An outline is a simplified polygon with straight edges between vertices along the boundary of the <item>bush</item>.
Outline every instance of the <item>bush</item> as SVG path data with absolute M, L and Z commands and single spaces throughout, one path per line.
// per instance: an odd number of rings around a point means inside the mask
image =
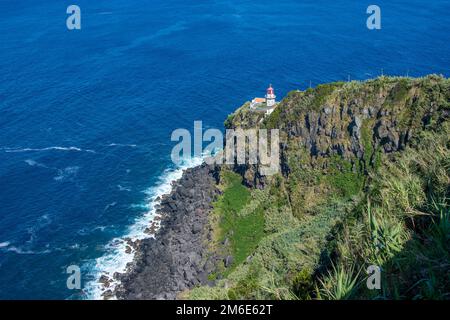
M 294 278 L 293 283 L 293 290 L 299 299 L 304 300 L 310 300 L 315 288 L 314 286 L 314 282 L 312 274 L 312 270 L 305 268 L 300 271 Z
M 337 265 L 339 266 L 332 265 L 332 269 L 323 279 L 319 279 L 321 287 L 317 292 L 317 296 L 321 299 L 334 300 L 346 300 L 351 299 L 354 295 L 359 285 L 359 272 L 355 272 L 355 265 L 348 267 L 342 264 Z
M 450 152 L 448 139 L 450 132 L 448 123 L 444 123 L 438 132 L 424 132 L 419 134 L 415 142 L 401 154 L 388 158 L 381 159 L 383 165 L 377 175 L 373 174 L 366 197 L 353 209 L 353 213 L 348 217 L 340 234 L 336 247 L 337 252 L 335 262 L 339 267 L 334 267 L 320 283 L 318 288 L 321 298 L 348 298 L 347 292 L 352 292 L 351 296 L 361 298 L 408 299 L 450 299 L 450 279 L 448 275 L 448 267 L 450 259 L 450 203 L 449 199 L 450 183 Z M 351 273 L 344 266 L 350 262 L 356 264 L 355 268 L 366 268 L 368 264 L 376 264 L 383 270 L 382 279 L 382 290 L 376 294 L 362 287 L 354 291 L 350 289 L 353 283 Z
M 337 191 L 346 198 L 350 198 L 351 196 L 356 195 L 360 192 L 363 186 L 364 182 L 364 176 L 362 173 L 358 163 L 355 171 L 353 170 L 350 162 L 344 159 L 339 156 L 335 155 L 330 157 L 329 164 L 329 171 L 322 176 L 322 180 L 326 181 Z

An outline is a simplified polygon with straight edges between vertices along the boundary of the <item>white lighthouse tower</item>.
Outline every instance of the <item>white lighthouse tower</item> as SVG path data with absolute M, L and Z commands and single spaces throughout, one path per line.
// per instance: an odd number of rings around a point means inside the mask
M 266 102 L 267 106 L 270 107 L 274 106 L 276 102 L 275 101 L 276 97 L 274 93 L 274 88 L 273 90 L 272 85 L 270 85 L 267 89 L 266 96 L 265 94 Z

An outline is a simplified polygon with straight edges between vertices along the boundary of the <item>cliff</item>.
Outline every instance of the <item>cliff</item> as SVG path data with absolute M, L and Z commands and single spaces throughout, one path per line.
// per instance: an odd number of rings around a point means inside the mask
M 189 298 L 220 298 L 229 299 L 252 298 L 275 299 L 418 298 L 448 298 L 450 290 L 449 278 L 442 274 L 449 265 L 449 169 L 449 148 L 450 80 L 433 75 L 420 79 L 383 77 L 363 82 L 341 82 L 326 84 L 304 91 L 291 91 L 269 117 L 251 111 L 246 103 L 225 121 L 226 128 L 263 128 L 280 130 L 280 174 L 269 177 L 259 176 L 257 165 L 234 166 L 231 171 L 222 167 L 220 187 L 223 191 L 212 213 L 211 226 L 216 232 L 209 251 L 232 257 L 231 262 L 217 267 L 217 272 L 211 276 L 215 282 L 214 287 L 200 287 L 189 291 Z M 366 276 L 364 271 L 370 264 L 381 268 L 383 290 L 369 290 L 365 284 Z
M 116 298 L 121 299 L 175 299 L 181 292 L 199 285 L 206 285 L 210 282 L 207 275 L 215 271 L 215 266 L 222 257 L 208 253 L 207 243 L 211 239 L 213 230 L 208 227 L 208 222 L 214 200 L 220 191 L 217 189 L 218 167 L 203 165 L 185 170 L 181 179 L 173 183 L 173 188 L 171 193 L 162 197 L 157 205 L 156 216 L 161 223 L 160 229 L 155 226 L 156 220 L 148 227 L 148 232 L 151 237 L 141 240 L 132 241 L 128 238 L 128 243 L 136 252 L 133 261 L 127 265 L 127 271 L 123 273 L 116 272 L 113 276 L 114 280 L 118 280 L 120 284 L 114 288 L 110 286 L 112 280 L 109 275 L 104 275 L 99 279 L 104 288 L 102 296 L 106 299 Z
M 353 172 L 360 166 L 367 174 L 367 168 L 374 165 L 380 153 L 390 153 L 403 150 L 416 132 L 433 125 L 437 126 L 449 116 L 448 80 L 435 76 L 420 79 L 382 77 L 364 82 L 339 82 L 320 85 L 316 88 L 303 91 L 292 91 L 281 102 L 276 110 L 267 118 L 258 113 L 253 113 L 246 104 L 230 115 L 225 123 L 226 128 L 276 128 L 280 130 L 283 174 L 287 177 L 290 172 L 305 166 L 327 170 L 331 158 L 339 157 L 351 164 Z M 251 170 L 246 181 L 251 187 L 259 182 L 253 181 L 255 168 L 245 168 Z
M 154 237 L 130 244 L 137 252 L 126 273 L 113 275 L 121 284 L 113 290 L 108 288 L 109 278 L 100 279 L 105 286 L 104 298 L 138 299 L 448 299 L 450 295 L 449 267 L 450 263 L 450 81 L 440 76 L 432 75 L 420 79 L 383 77 L 363 82 L 329 83 L 304 91 L 291 91 L 270 116 L 251 111 L 247 102 L 226 119 L 225 128 L 280 129 L 280 172 L 271 176 L 260 176 L 258 165 L 211 166 L 204 165 L 185 171 L 181 180 L 174 183 L 172 193 L 160 199 L 157 214 L 161 220 L 161 229 L 149 228 Z M 369 285 L 367 272 L 378 271 L 379 280 Z

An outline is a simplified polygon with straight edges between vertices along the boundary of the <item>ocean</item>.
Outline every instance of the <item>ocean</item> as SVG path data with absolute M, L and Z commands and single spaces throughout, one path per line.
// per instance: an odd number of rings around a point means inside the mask
M 97 283 L 100 273 L 121 271 L 132 257 L 124 252 L 123 237 L 142 238 L 152 216 L 155 197 L 170 191 L 170 182 L 181 175 L 182 169 L 200 163 L 198 158 L 177 167 L 171 162 L 170 153 L 175 143 L 170 140 L 172 131 L 178 128 L 192 130 L 195 120 L 203 120 L 203 128 L 222 128 L 225 117 L 246 101 L 263 94 L 271 82 L 279 98 L 290 91 L 332 81 L 363 80 L 381 75 L 420 76 L 432 73 L 450 76 L 450 3 L 446 0 L 376 1 L 381 10 L 381 30 L 369 30 L 366 25 L 368 1 L 324 1 L 168 0 L 130 0 L 64 1 L 0 0 L 0 299 L 85 299 L 100 298 Z M 67 30 L 67 6 L 77 4 L 81 10 L 81 30 Z M 82 290 L 69 290 L 67 286 L 67 266 L 80 266 Z

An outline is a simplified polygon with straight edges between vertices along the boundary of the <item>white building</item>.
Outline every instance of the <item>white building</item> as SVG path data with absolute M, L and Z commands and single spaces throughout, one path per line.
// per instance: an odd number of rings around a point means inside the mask
M 261 106 L 266 102 L 266 99 L 264 98 L 259 98 L 258 97 L 254 98 L 251 102 L 250 107 L 251 109 L 255 109 L 256 107 Z
M 276 105 L 276 96 L 275 96 L 273 88 L 271 84 L 268 89 L 267 87 L 265 98 L 256 97 L 251 101 L 250 106 L 251 109 L 256 109 L 260 111 L 266 111 L 266 114 L 270 114 L 273 110 Z
M 271 84 L 267 90 L 266 97 L 265 95 L 267 107 L 271 107 L 275 105 L 276 103 L 275 98 L 276 100 L 276 97 L 274 93 L 274 88 L 273 90 L 272 86 Z

